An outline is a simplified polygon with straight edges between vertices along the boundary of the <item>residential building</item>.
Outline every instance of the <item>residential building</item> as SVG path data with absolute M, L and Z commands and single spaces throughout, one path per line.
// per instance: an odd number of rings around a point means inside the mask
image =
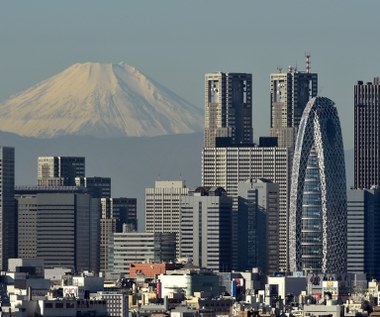
M 145 188 L 145 232 L 150 233 L 169 233 L 171 232 L 176 234 L 177 256 L 179 256 L 180 232 L 180 202 L 183 196 L 187 195 L 189 190 L 186 186 L 183 180 L 172 181 L 155 181 L 155 188 Z
M 304 110 L 308 101 L 317 95 L 318 91 L 318 74 L 310 72 L 310 55 L 306 55 L 306 71 L 300 71 L 295 67 L 289 66 L 288 72 L 282 72 L 282 68 L 276 73 L 272 73 L 270 77 L 271 101 L 271 135 L 278 138 L 278 147 L 287 147 L 294 149 L 297 132 L 301 119 Z
M 342 133 L 336 107 L 332 101 L 324 97 L 315 97 L 309 101 L 305 109 L 301 120 L 296 143 L 293 164 L 290 200 L 289 235 L 289 258 L 291 271 L 310 270 L 314 272 L 333 273 L 346 273 L 347 209 L 346 182 Z
M 111 238 L 109 246 L 109 261 L 108 266 L 109 272 L 113 272 L 129 274 L 129 268 L 131 264 L 138 262 L 150 262 L 154 263 L 161 262 L 169 262 L 175 260 L 176 256 L 175 233 L 149 233 L 127 232 L 123 232 L 121 233 L 114 233 Z
M 42 156 L 38 158 L 38 177 L 37 184 L 40 186 L 75 186 L 75 177 L 85 177 L 85 158 L 83 157 L 50 156 Z
M 15 210 L 14 197 L 15 167 L 15 150 L 11 147 L 0 146 L 0 225 L 0 270 L 6 270 L 8 266 L 8 259 L 16 257 L 17 251 L 17 218 Z
M 278 219 L 279 213 L 279 185 L 265 178 L 260 178 L 256 179 L 250 179 L 238 183 L 238 270 L 243 271 L 250 270 L 256 266 L 265 274 L 276 272 L 279 270 L 278 256 L 279 252 L 279 237 L 278 233 L 279 225 Z
M 287 271 L 287 248 L 288 226 L 288 196 L 290 181 L 290 150 L 286 148 L 269 147 L 258 147 L 248 146 L 245 147 L 204 148 L 202 154 L 202 186 L 214 186 L 224 188 L 229 196 L 233 198 L 232 239 L 232 262 L 233 269 L 237 269 L 238 261 L 237 255 L 238 239 L 237 241 L 238 231 L 237 215 L 238 207 L 238 185 L 239 181 L 246 181 L 247 179 L 260 178 L 268 179 L 279 185 L 279 211 L 278 220 L 279 226 L 278 230 L 279 252 L 279 270 Z
M 181 198 L 180 205 L 181 212 L 180 231 L 180 251 L 181 257 L 191 258 L 195 266 L 202 267 L 219 271 L 231 271 L 231 236 L 232 198 L 228 197 L 225 190 L 220 187 L 200 187 L 189 191 L 188 195 Z
M 380 109 L 380 77 L 375 77 L 373 81 L 365 84 L 360 80 L 354 87 L 354 188 L 360 189 L 365 188 L 370 189 L 373 185 L 378 186 L 380 185 Z
M 210 147 L 227 146 L 249 144 L 253 144 L 252 113 L 252 75 L 245 73 L 233 73 L 216 72 L 205 74 L 205 132 L 204 147 Z

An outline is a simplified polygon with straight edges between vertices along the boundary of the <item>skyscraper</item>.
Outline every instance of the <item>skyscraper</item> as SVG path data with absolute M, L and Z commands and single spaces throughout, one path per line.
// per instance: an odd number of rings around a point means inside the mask
M 182 197 L 187 195 L 189 190 L 186 186 L 184 181 L 155 181 L 155 188 L 145 188 L 145 232 L 150 233 L 154 233 L 158 232 L 163 233 L 176 233 L 176 240 L 177 256 L 179 256 L 180 220 L 180 202 Z
M 271 74 L 270 78 L 271 100 L 271 135 L 278 138 L 278 147 L 285 147 L 294 148 L 298 128 L 304 108 L 309 100 L 313 97 L 317 96 L 318 90 L 318 74 L 310 72 L 310 55 L 306 55 L 306 71 L 299 71 L 294 67 L 290 66 L 287 72 L 280 72 Z
M 251 144 L 253 143 L 252 114 L 252 75 L 245 73 L 230 73 L 216 72 L 214 73 L 209 73 L 205 75 L 205 136 L 204 143 L 205 147 L 212 147 Z
M 372 185 L 380 185 L 380 77 L 376 77 L 372 82 L 365 84 L 360 80 L 354 87 L 354 187 L 358 189 L 363 188 L 370 189 Z
M 37 184 L 40 186 L 75 186 L 75 177 L 85 177 L 85 157 L 74 157 L 52 156 L 43 156 L 38 158 L 38 180 Z
M 15 210 L 14 197 L 14 186 L 15 172 L 14 168 L 15 160 L 14 148 L 8 147 L 0 146 L 0 270 L 6 270 L 8 265 L 8 259 L 16 256 L 17 237 L 16 222 L 17 219 Z
M 290 201 L 289 234 L 289 251 L 290 271 L 297 271 L 307 269 L 314 272 L 333 273 L 341 273 L 346 272 L 347 207 L 346 184 L 343 143 L 341 129 L 337 111 L 332 101 L 323 97 L 316 97 L 309 101 L 302 115 L 296 143 L 293 164 Z
M 77 186 L 81 186 L 87 188 L 87 192 L 93 196 L 93 197 L 106 198 L 110 198 L 111 196 L 111 178 L 109 177 L 100 177 L 96 176 L 92 177 L 86 177 L 83 176 L 79 177 L 75 177 L 75 185 Z
M 225 271 L 229 272 L 231 269 L 231 236 L 232 198 L 228 197 L 225 190 L 219 187 L 199 187 L 194 190 L 189 191 L 188 195 L 181 198 L 180 206 L 181 210 L 180 239 L 180 249 L 181 257 L 187 257 L 193 259 L 193 264 L 197 266 L 220 271 Z

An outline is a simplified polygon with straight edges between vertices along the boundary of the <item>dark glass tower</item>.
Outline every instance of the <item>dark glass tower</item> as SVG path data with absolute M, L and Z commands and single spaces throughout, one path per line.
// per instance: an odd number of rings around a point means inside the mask
M 364 84 L 361 80 L 354 87 L 354 174 L 354 187 L 358 189 L 365 188 L 369 189 L 374 185 L 380 185 L 380 77 L 375 77 L 373 83 Z

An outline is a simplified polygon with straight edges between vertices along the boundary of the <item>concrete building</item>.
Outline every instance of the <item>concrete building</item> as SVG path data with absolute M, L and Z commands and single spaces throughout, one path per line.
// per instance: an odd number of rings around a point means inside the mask
M 249 144 L 253 144 L 252 113 L 252 75 L 245 73 L 230 73 L 217 72 L 213 73 L 209 73 L 205 75 L 205 138 L 204 143 L 205 147 L 210 147 L 227 146 Z
M 187 257 L 192 259 L 194 265 L 218 271 L 231 271 L 231 230 L 232 208 L 232 198 L 228 197 L 225 190 L 219 187 L 199 187 L 188 192 L 188 195 L 181 198 L 180 205 L 181 213 L 180 236 L 180 251 L 181 257 Z
M 233 269 L 237 269 L 237 223 L 238 195 L 238 182 L 254 178 L 263 178 L 268 179 L 279 185 L 279 213 L 278 217 L 279 227 L 278 231 L 279 251 L 279 270 L 287 270 L 287 248 L 288 226 L 288 195 L 290 184 L 290 150 L 286 148 L 266 147 L 250 147 L 205 148 L 202 153 L 202 186 L 215 186 L 224 188 L 229 196 L 233 198 L 233 250 Z
M 175 233 L 148 233 L 126 232 L 114 233 L 111 238 L 109 246 L 109 256 L 108 271 L 113 272 L 129 274 L 129 266 L 134 263 L 139 262 L 150 262 L 154 263 L 161 262 L 167 262 L 174 261 L 176 256 Z
M 102 198 L 110 198 L 111 196 L 111 178 L 109 177 L 100 177 L 96 176 L 92 177 L 86 177 L 82 176 L 80 177 L 76 177 L 75 180 L 75 185 L 78 186 L 84 187 L 87 189 L 88 193 L 92 195 L 93 197 Z
M 289 232 L 289 250 L 290 270 L 294 272 L 306 269 L 316 272 L 331 273 L 346 273 L 347 210 L 346 180 L 342 134 L 336 107 L 332 101 L 324 97 L 317 97 L 310 100 L 305 109 L 302 117 L 297 137 L 293 163 L 290 203 Z
M 38 158 L 38 175 L 37 184 L 40 186 L 75 186 L 75 177 L 85 177 L 85 157 L 76 157 L 54 156 L 42 156 Z
M 73 268 L 78 272 L 85 270 L 99 272 L 99 232 L 100 204 L 99 199 L 93 198 L 78 187 L 49 187 L 43 188 L 37 187 L 16 187 L 15 192 L 18 214 L 18 249 L 19 257 L 39 258 L 43 259 L 46 268 L 58 267 L 62 266 Z
M 0 146 L 0 225 L 0 270 L 7 270 L 8 259 L 16 257 L 17 252 L 16 247 L 17 249 L 17 217 L 15 212 L 14 195 L 15 167 L 15 153 L 14 148 L 10 147 Z
M 380 257 L 380 233 L 378 229 L 380 225 L 380 219 L 378 213 L 380 209 L 380 190 L 377 186 L 372 189 L 352 189 L 348 191 L 347 206 L 347 271 L 351 273 L 365 273 L 369 279 L 375 278 L 380 281 L 380 268 L 377 261 Z
M 262 178 L 257 179 L 250 179 L 238 183 L 238 244 L 239 248 L 238 257 L 238 270 L 243 271 L 250 270 L 254 267 L 258 267 L 264 273 L 269 273 L 277 272 L 279 268 L 278 258 L 279 250 L 278 230 L 279 226 L 278 218 L 279 214 L 279 185 L 269 180 Z
M 188 194 L 188 189 L 185 184 L 185 181 L 181 180 L 177 181 L 155 181 L 155 188 L 145 188 L 145 232 L 150 233 L 176 233 L 177 255 L 179 257 L 180 218 L 181 220 L 180 211 L 180 202 L 182 198 Z
M 297 132 L 304 109 L 308 101 L 317 95 L 318 91 L 318 74 L 310 72 L 310 55 L 306 55 L 306 71 L 300 71 L 295 67 L 289 66 L 288 72 L 282 72 L 281 68 L 277 73 L 272 73 L 270 77 L 271 101 L 271 135 L 277 137 L 279 147 L 287 147 L 294 149 Z
M 376 77 L 373 81 L 365 84 L 361 80 L 354 87 L 354 187 L 358 189 L 365 188 L 370 189 L 372 185 L 380 186 L 380 153 L 379 149 L 380 143 L 380 77 Z

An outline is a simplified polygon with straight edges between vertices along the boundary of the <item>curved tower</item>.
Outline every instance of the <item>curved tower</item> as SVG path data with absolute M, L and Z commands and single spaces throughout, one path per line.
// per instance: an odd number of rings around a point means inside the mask
M 347 223 L 346 216 L 347 210 L 346 181 L 343 143 L 339 118 L 333 101 L 324 97 L 315 97 L 309 101 L 303 113 L 299 128 L 294 155 L 291 183 L 289 229 L 289 262 L 291 271 L 308 270 L 325 273 L 346 273 L 346 239 Z

